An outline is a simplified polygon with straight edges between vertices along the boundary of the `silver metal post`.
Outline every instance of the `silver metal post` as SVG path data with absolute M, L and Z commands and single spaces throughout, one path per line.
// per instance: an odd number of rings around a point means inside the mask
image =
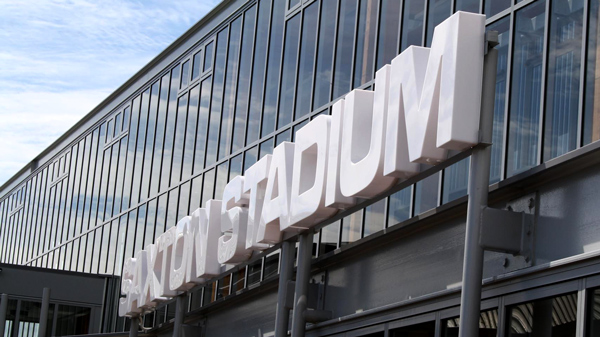
M 3 337 L 5 333 L 6 319 L 7 310 L 8 302 L 8 295 L 6 294 L 2 294 L 0 298 L 0 337 Z
M 468 202 L 465 245 L 463 269 L 460 315 L 459 337 L 471 337 L 479 335 L 479 323 L 483 265 L 483 250 L 479 243 L 480 231 L 480 220 L 483 206 L 487 206 L 488 198 L 490 168 L 491 146 L 473 150 L 470 165 L 470 173 L 468 187 Z M 497 34 L 488 31 L 486 42 L 486 48 L 487 52 L 484 59 L 484 66 L 480 126 L 480 143 L 491 144 L 492 140 L 496 74 L 498 53 L 493 47 L 497 42 Z
M 181 337 L 183 334 L 183 327 L 185 311 L 185 305 L 184 296 L 186 295 L 180 295 L 176 297 L 176 305 L 174 325 L 173 333 L 173 337 Z
M 138 336 L 139 324 L 140 318 L 139 316 L 135 316 L 130 318 L 130 324 L 129 337 L 136 337 Z
M 313 232 L 310 230 L 299 236 L 299 246 L 297 262 L 297 269 L 295 287 L 294 303 L 292 323 L 292 337 L 304 337 L 306 324 L 305 313 L 308 303 L 308 291 L 310 275 L 312 255 L 313 236 Z
M 40 316 L 38 335 L 40 337 L 46 337 L 47 333 L 47 326 L 49 306 L 50 294 L 50 288 L 43 288 L 42 302 Z
M 275 337 L 283 337 L 287 336 L 289 321 L 289 315 L 290 309 L 286 307 L 288 281 L 292 280 L 294 261 L 294 244 L 289 241 L 283 241 L 281 248 L 281 264 L 279 278 L 277 305 L 276 312 L 275 333 Z

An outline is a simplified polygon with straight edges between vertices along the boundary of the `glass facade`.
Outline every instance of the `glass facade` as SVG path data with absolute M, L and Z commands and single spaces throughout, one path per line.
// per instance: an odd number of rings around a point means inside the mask
M 0 262 L 84 272 L 120 275 L 124 258 L 131 256 L 207 200 L 221 197 L 224 186 L 283 141 L 292 141 L 296 131 L 319 113 L 329 114 L 333 102 L 354 88 L 371 88 L 375 71 L 410 45 L 430 46 L 434 27 L 457 10 L 485 13 L 488 18 L 487 27 L 500 33 L 493 135 L 491 183 L 495 183 L 600 139 L 599 66 L 598 46 L 600 5 L 594 0 L 524 0 L 517 3 L 501 0 L 327 0 L 303 1 L 251 0 L 209 35 L 202 38 L 182 55 L 174 55 L 172 65 L 162 70 L 88 130 L 81 130 L 74 141 L 36 169 L 14 189 L 0 191 Z M 469 162 L 466 158 L 441 172 L 320 230 L 315 250 L 319 256 L 466 195 Z M 223 277 L 199 293 L 205 304 L 278 273 L 276 253 Z M 59 308 L 59 318 L 76 309 Z

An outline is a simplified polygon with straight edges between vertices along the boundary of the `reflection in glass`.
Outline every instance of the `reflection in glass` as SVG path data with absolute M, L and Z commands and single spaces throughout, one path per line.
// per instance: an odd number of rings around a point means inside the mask
M 291 131 L 292 130 L 288 129 L 287 130 L 283 132 L 276 135 L 275 142 L 275 147 L 279 145 L 284 142 L 289 142 L 290 140 L 291 135 Z
M 233 139 L 231 153 L 235 152 L 244 147 L 245 133 L 249 103 L 249 92 L 251 80 L 252 60 L 252 52 L 254 41 L 254 29 L 256 18 L 256 9 L 257 5 L 254 5 L 244 13 L 244 21 L 239 70 L 239 73 L 234 122 Z
M 218 281 L 218 290 L 216 298 L 218 299 L 223 298 L 229 295 L 230 295 L 231 283 L 231 274 L 228 274 Z
M 273 150 L 273 138 L 271 138 L 265 141 L 260 144 L 259 157 L 260 158 L 264 157 L 267 154 L 272 154 Z
M 193 60 L 192 77 L 192 81 L 196 79 L 196 78 L 200 76 L 200 71 L 202 68 L 202 50 L 200 50 L 193 56 Z
M 110 223 L 104 225 L 100 228 L 96 229 L 96 236 L 95 241 L 99 244 L 95 248 L 95 255 L 100 255 L 99 262 L 98 273 L 103 274 L 107 274 L 107 261 L 109 244 L 111 225 Z
M 44 333 L 39 332 L 40 324 L 41 304 L 40 302 L 36 302 L 21 300 L 19 314 L 18 337 L 36 337 L 38 334 L 46 336 L 50 335 L 53 329 L 53 321 L 55 304 L 50 304 L 49 307 L 47 323 L 46 328 L 46 332 Z M 14 329 L 14 327 L 10 328 L 5 330 L 5 336 L 11 336 L 6 334 L 8 330 L 9 332 Z M 12 300 L 9 300 L 8 306 L 11 305 Z M 15 307 L 14 311 L 12 312 L 17 312 Z M 14 321 L 14 316 L 11 321 Z
M 138 203 L 141 189 L 140 187 L 144 160 L 143 155 L 144 153 L 149 109 L 150 95 L 150 87 L 144 92 L 142 93 L 142 97 L 139 121 L 135 151 L 135 165 L 129 169 L 133 169 L 133 180 L 131 196 L 131 205 L 134 205 Z
M 137 208 L 128 213 L 127 229 L 124 258 L 132 258 L 135 252 L 134 247 L 135 249 L 135 238 L 137 230 Z
M 179 195 L 178 211 L 177 212 L 176 221 L 182 220 L 180 219 L 191 214 L 189 207 L 191 182 L 189 181 L 180 186 Z
M 423 28 L 425 16 L 425 0 L 404 0 L 404 10 L 402 24 L 401 52 L 405 50 L 408 46 L 413 45 L 421 46 L 423 38 Z
M 244 282 L 245 284 L 245 276 L 246 268 L 242 267 L 238 270 L 233 272 L 232 275 L 232 293 L 234 293 L 238 291 L 243 289 L 245 287 Z
M 264 273 L 263 279 L 267 279 L 272 276 L 278 275 L 279 257 L 280 256 L 279 251 L 272 252 L 268 254 L 265 258 Z
M 398 54 L 398 42 L 399 26 L 401 15 L 401 2 L 394 0 L 382 0 L 381 6 L 379 26 L 379 33 L 377 51 L 377 62 L 376 69 L 379 69 L 385 65 L 390 63 L 393 58 Z
M 270 1 L 261 1 L 257 4 L 259 5 L 256 33 L 256 39 L 254 51 L 254 63 L 253 68 L 250 101 L 246 139 L 246 145 L 251 144 L 259 138 L 260 124 L 262 108 L 263 89 L 264 89 L 265 64 L 267 57 L 267 50 L 270 14 Z
M 294 94 L 294 86 L 296 79 L 296 65 L 298 57 L 298 43 L 300 36 L 300 23 L 301 15 L 297 13 L 294 17 L 286 21 L 285 45 L 284 49 L 283 64 L 281 80 L 281 86 L 279 102 L 279 110 L 277 128 L 280 128 L 288 124 L 292 121 Z
M 212 42 L 211 42 L 205 46 L 204 59 L 203 72 L 209 71 L 212 66 L 213 56 L 214 43 Z
M 166 193 L 158 197 L 157 210 L 156 222 L 155 237 L 157 237 L 164 233 L 166 226 L 167 205 L 168 199 L 168 194 Z
M 322 228 L 320 234 L 319 255 L 322 255 L 332 251 L 338 248 L 339 235 L 340 225 L 340 220 L 335 222 Z
M 258 156 L 258 148 L 259 147 L 255 146 L 254 147 L 250 149 L 245 151 L 244 165 L 243 172 L 246 172 L 247 169 L 256 163 Z
M 202 200 L 202 205 L 205 205 L 207 201 L 214 198 L 214 194 L 215 174 L 215 169 L 212 169 L 204 173 L 204 184 L 202 192 L 203 193 Z
M 279 90 L 279 80 L 280 68 L 282 57 L 282 49 L 284 26 L 285 1 L 274 1 L 270 29 L 269 52 L 269 56 L 266 79 L 266 85 L 263 108 L 261 138 L 275 130 L 277 106 L 276 106 Z
M 227 59 L 226 55 L 227 47 L 227 40 L 228 30 L 225 28 L 217 34 L 217 44 L 215 62 L 213 73 L 212 98 L 210 117 L 210 121 L 208 131 L 208 137 L 206 155 L 206 166 L 209 166 L 215 163 L 217 157 L 219 138 L 219 131 L 221 119 L 224 79 L 226 63 Z
M 188 93 L 187 93 L 178 98 L 176 123 L 175 126 L 175 133 L 172 158 L 171 179 L 171 185 L 177 184 L 181 179 L 185 136 L 186 130 L 187 111 L 188 103 Z
M 496 78 L 493 130 L 492 139 L 490 173 L 490 183 L 495 183 L 501 180 L 502 160 L 502 154 L 504 146 L 504 124 L 506 101 L 507 97 L 506 92 L 506 85 L 508 70 L 508 55 L 510 32 L 510 17 L 507 17 L 493 24 L 486 27 L 487 31 L 493 30 L 498 32 L 499 44 L 495 47 L 498 51 L 498 56 Z
M 485 0 L 485 4 L 484 13 L 485 13 L 487 18 L 491 17 L 510 7 L 511 3 L 511 0 Z
M 427 33 L 426 46 L 431 46 L 434 30 L 434 28 L 450 16 L 451 12 L 451 0 L 431 0 L 429 3 L 427 26 Z
M 497 333 L 498 323 L 498 309 L 494 309 L 486 311 L 480 313 L 479 324 L 479 330 L 478 337 L 496 337 Z M 443 337 L 457 337 L 459 332 L 460 320 L 458 316 L 454 318 L 448 319 L 443 322 Z
M 556 1 L 552 2 L 549 45 L 546 99 L 544 139 L 544 161 L 557 157 L 576 148 L 578 144 L 577 134 L 578 124 L 580 68 L 582 48 L 583 0 L 573 0 L 571 1 Z
M 351 243 L 360 239 L 361 237 L 362 218 L 363 214 L 363 210 L 360 210 L 342 219 L 342 225 L 341 246 Z
M 194 155 L 195 153 L 194 148 L 196 141 L 197 131 L 196 133 L 198 112 L 199 107 L 200 85 L 197 85 L 189 91 L 189 97 L 185 137 L 183 156 L 182 180 L 188 179 L 192 175 Z
M 159 191 L 159 186 L 161 175 L 161 164 L 163 156 L 163 145 L 165 134 L 165 125 L 168 100 L 169 76 L 168 74 L 162 77 L 160 84 L 160 91 L 158 105 L 158 112 L 156 116 L 156 133 L 154 141 L 154 152 L 152 160 L 152 176 L 150 184 L 149 196 L 156 195 Z
M 575 336 L 577 315 L 577 294 L 571 294 L 538 300 L 514 306 L 509 309 L 509 317 L 508 336 L 536 336 L 559 337 L 566 337 Z
M 588 330 L 587 336 L 590 337 L 600 336 L 600 289 L 594 289 L 591 293 L 588 299 L 588 306 L 587 319 L 588 323 L 587 332 Z
M 331 89 L 332 63 L 333 52 L 335 44 L 335 30 L 336 24 L 335 20 L 337 8 L 337 1 L 322 1 L 322 5 L 320 19 L 317 55 L 317 63 L 316 67 L 314 91 L 313 102 L 313 108 L 317 108 L 329 102 Z
M 443 188 L 442 203 L 446 203 L 461 197 L 467 195 L 468 179 L 470 159 L 466 158 L 444 169 L 443 182 Z
M 164 141 L 162 165 L 162 175 L 160 181 L 160 191 L 166 191 L 170 185 L 172 154 L 175 131 L 174 128 L 176 124 L 176 115 L 178 87 L 177 84 L 179 79 L 180 69 L 180 65 L 172 69 L 171 73 L 170 88 L 168 89 L 164 88 L 160 90 L 168 90 L 168 103 L 166 104 L 167 108 L 167 119 L 165 125 Z
M 190 63 L 189 59 L 188 61 L 184 62 L 182 66 L 182 73 L 181 80 L 180 89 L 187 87 L 189 79 Z
M 381 230 L 385 227 L 385 210 L 387 203 L 387 199 L 383 199 L 369 206 L 365 210 L 365 220 L 363 237 L 366 237 Z
M 336 57 L 334 74 L 333 89 L 333 97 L 334 99 L 346 94 L 350 90 L 353 55 L 353 46 L 356 18 L 356 14 L 357 0 L 345 0 L 340 3 L 339 20 L 337 35 Z
M 190 200 L 190 209 L 193 213 L 197 208 L 200 208 L 204 205 L 201 205 L 202 190 L 203 176 L 201 175 L 196 177 L 192 180 L 192 182 Z
M 220 200 L 222 199 L 223 191 L 228 181 L 228 163 L 227 161 L 217 166 L 217 174 L 215 188 L 215 199 Z
M 228 182 L 230 181 L 237 176 L 241 175 L 242 173 L 242 168 L 243 154 L 238 154 L 238 155 L 232 158 L 231 158 L 230 162 L 229 173 Z
M 109 242 L 107 247 L 108 257 L 107 255 L 106 274 L 113 274 L 115 271 L 115 259 L 118 247 L 117 246 L 118 242 L 119 224 L 120 219 L 114 219 L 110 225 L 110 235 Z
M 147 130 L 145 142 L 146 142 L 143 155 L 143 163 L 142 182 L 140 188 L 140 201 L 145 201 L 149 195 L 152 166 L 152 154 L 154 150 L 154 146 L 155 132 L 157 119 L 158 105 L 160 82 L 158 81 L 152 84 L 150 94 L 150 104 L 148 114 Z
M 229 44 L 227 53 L 228 53 L 226 76 L 224 86 L 223 111 L 221 125 L 221 130 L 218 154 L 218 160 L 222 159 L 230 153 L 233 128 L 234 111 L 236 103 L 236 95 L 238 80 L 237 80 L 239 61 L 240 44 L 242 24 L 242 17 L 240 16 L 230 24 L 230 29 Z
M 201 82 L 200 103 L 199 102 L 198 118 L 197 131 L 195 137 L 196 142 L 195 147 L 193 175 L 201 172 L 204 167 L 205 155 L 205 151 L 208 131 L 207 131 L 209 119 L 209 110 L 211 87 L 212 81 L 210 76 Z
M 262 263 L 262 259 L 258 259 L 258 260 L 248 265 L 247 268 L 248 273 L 247 276 L 247 286 L 250 286 L 257 283 L 261 281 Z
M 375 55 L 376 32 L 377 30 L 378 0 L 360 0 L 359 9 L 357 35 L 355 51 L 354 76 L 354 88 L 358 87 L 367 82 L 373 79 L 373 71 Z
M 439 172 L 422 180 L 415 184 L 415 195 L 414 210 L 414 214 L 417 215 L 433 208 L 437 207 L 438 193 L 439 177 L 440 173 Z
M 481 0 L 456 0 L 455 11 L 462 11 L 475 13 L 479 13 L 480 1 Z
M 296 90 L 296 103 L 294 117 L 294 121 L 305 115 L 311 111 L 311 103 L 312 80 L 314 76 L 313 70 L 316 47 L 316 40 L 318 17 L 318 11 L 319 1 L 313 3 L 304 10 L 302 26 L 302 38 L 300 50 L 300 57 L 298 71 L 298 76 Z
M 87 334 L 89 331 L 91 315 L 91 308 L 72 306 L 60 304 L 58 308 L 56 324 L 55 336 L 62 336 L 83 334 Z
M 166 230 L 176 225 L 177 220 L 178 204 L 179 188 L 177 187 L 169 191 L 168 196 L 167 216 L 166 219 Z
M 600 17 L 600 3 L 597 1 L 591 1 L 589 8 L 589 20 L 587 53 L 586 64 L 584 113 L 583 136 L 583 143 L 584 145 L 596 140 L 600 139 L 600 96 L 599 92 L 600 88 L 600 29 L 599 21 Z
M 541 100 L 542 78 L 542 59 L 544 40 L 544 29 L 545 1 L 538 1 L 516 13 L 515 35 L 514 48 L 510 114 L 510 123 L 507 159 L 507 177 L 521 172 L 537 164 Z

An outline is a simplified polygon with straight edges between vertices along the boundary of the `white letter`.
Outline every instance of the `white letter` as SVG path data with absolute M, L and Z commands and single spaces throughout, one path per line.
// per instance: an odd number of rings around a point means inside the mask
M 172 250 L 173 250 L 171 263 L 170 282 L 170 290 L 176 290 L 185 291 L 193 287 L 195 283 L 185 283 L 188 260 L 193 254 L 193 242 L 194 230 L 192 226 L 192 216 L 185 216 L 176 225 L 175 237 Z
M 246 260 L 252 255 L 252 250 L 246 249 L 246 234 L 248 218 L 248 209 L 241 206 L 247 206 L 248 202 L 248 195 L 243 194 L 244 176 L 237 176 L 228 183 L 224 188 L 221 213 L 221 230 L 223 234 L 218 241 L 218 261 L 222 264 L 237 264 Z
M 337 209 L 325 207 L 325 179 L 327 172 L 327 166 L 331 121 L 331 117 L 320 115 L 296 132 L 296 146 L 294 157 L 293 177 L 291 195 L 290 218 L 290 227 L 308 228 L 335 214 Z
M 170 289 L 169 282 L 170 284 L 170 277 L 172 257 L 171 257 L 176 234 L 176 227 L 171 227 L 157 239 L 158 250 L 157 257 L 157 262 L 161 261 L 162 267 L 161 265 L 159 296 L 162 297 L 172 297 L 178 295 L 179 292 Z
M 247 229 L 246 244 L 246 249 L 261 250 L 268 248 L 269 244 L 258 243 L 257 238 L 267 184 L 272 155 L 266 155 L 245 171 L 244 183 L 244 193 L 250 193 Z M 265 233 L 264 236 L 270 238 L 274 236 L 273 233 Z M 275 235 L 279 235 L 279 230 L 277 227 Z
M 218 254 L 218 241 L 220 234 L 220 215 L 221 201 L 217 200 L 207 200 L 205 208 L 200 208 L 192 213 L 192 225 L 195 226 L 194 247 L 195 253 L 188 267 L 190 269 L 186 274 L 188 278 L 186 282 L 202 283 L 207 279 L 220 274 L 221 270 L 221 266 L 218 262 L 217 258 Z
M 278 243 L 281 239 L 281 229 L 289 227 L 289 203 L 291 195 L 294 153 L 295 144 L 290 142 L 284 142 L 274 149 L 270 168 L 262 214 L 258 236 L 258 241 L 262 243 Z M 272 233 L 274 237 L 267 237 L 265 233 Z

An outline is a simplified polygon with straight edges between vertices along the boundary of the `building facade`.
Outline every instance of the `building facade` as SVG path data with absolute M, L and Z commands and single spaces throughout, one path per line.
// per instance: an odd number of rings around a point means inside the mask
M 600 2 L 593 0 L 360 0 L 232 0 L 223 2 L 0 188 L 0 263 L 96 274 L 121 275 L 124 261 L 210 199 L 220 199 L 226 183 L 240 174 L 284 141 L 293 141 L 296 131 L 320 114 L 330 114 L 333 103 L 354 88 L 373 90 L 375 72 L 410 45 L 430 46 L 434 27 L 458 10 L 486 14 L 486 27 L 499 33 L 490 188 L 490 205 L 533 215 L 532 252 L 525 256 L 486 252 L 480 336 L 595 336 L 599 334 L 600 306 L 600 194 L 600 106 L 597 80 Z M 308 336 L 456 336 L 464 244 L 469 158 L 320 229 L 314 240 L 312 278 L 316 291 L 314 306 L 331 311 L 334 318 L 308 326 Z M 281 248 L 277 244 L 236 267 L 223 267 L 220 276 L 186 294 L 186 324 L 197 327 L 202 336 L 269 336 L 273 333 Z M 95 331 L 110 332 L 129 330 L 129 320 L 116 315 L 120 287 L 117 281 L 106 287 L 102 317 Z M 172 300 L 143 316 L 143 325 L 157 334 L 170 334 L 176 307 Z

